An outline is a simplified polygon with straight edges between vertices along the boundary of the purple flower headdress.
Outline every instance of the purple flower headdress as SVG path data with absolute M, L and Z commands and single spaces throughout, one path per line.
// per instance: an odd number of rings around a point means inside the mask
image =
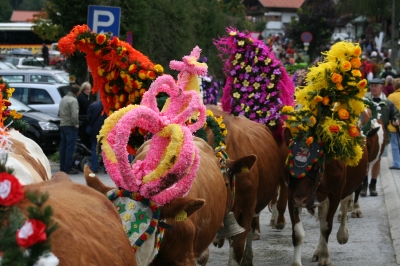
M 275 138 L 282 136 L 283 117 L 279 114 L 284 105 L 294 105 L 294 86 L 286 71 L 279 60 L 277 60 L 274 54 L 262 40 L 253 39 L 249 33 L 240 32 L 232 28 L 228 28 L 227 31 L 229 35 L 214 41 L 214 45 L 224 54 L 230 56 L 225 60 L 224 71 L 227 76 L 226 82 L 221 100 L 223 110 L 234 115 L 243 115 L 256 122 L 267 125 L 273 132 Z

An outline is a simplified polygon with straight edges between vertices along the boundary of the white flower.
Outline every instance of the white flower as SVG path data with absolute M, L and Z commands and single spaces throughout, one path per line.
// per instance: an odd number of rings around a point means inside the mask
M 7 198 L 11 190 L 11 181 L 7 180 L 2 181 L 4 182 L 0 182 L 0 197 L 3 199 Z

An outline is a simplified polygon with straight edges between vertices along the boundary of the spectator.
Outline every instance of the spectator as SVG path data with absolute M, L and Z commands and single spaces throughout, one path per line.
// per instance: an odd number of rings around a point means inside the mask
M 49 50 L 46 44 L 44 43 L 43 42 L 42 51 L 42 56 L 44 60 L 44 63 L 47 67 L 49 64 Z
M 390 63 L 391 62 L 386 62 L 384 66 L 384 70 L 382 74 L 379 76 L 383 79 L 384 79 L 389 75 L 393 77 L 396 77 L 396 72 L 395 74 L 392 70 L 392 67 Z
M 390 75 L 388 75 L 385 80 L 385 86 L 383 88 L 383 92 L 387 98 L 391 93 L 395 92 L 394 91 L 393 80 L 393 77 Z
M 384 126 L 386 131 L 388 131 L 388 126 L 391 121 L 397 119 L 396 123 L 393 124 L 399 126 L 400 116 L 399 111 L 390 100 L 389 101 L 382 92 L 383 80 L 379 78 L 375 78 L 370 81 L 370 92 L 365 96 L 380 106 L 379 112 L 381 115 L 380 117 Z M 380 173 L 380 157 L 377 162 L 372 166 L 371 173 L 371 182 L 369 185 L 370 196 L 378 196 L 376 189 L 376 185 L 377 179 Z M 360 193 L 361 196 L 367 196 L 368 180 L 368 175 L 367 175 L 362 185 L 362 189 Z M 387 140 L 391 137 L 387 132 Z
M 88 109 L 87 116 L 87 120 L 91 130 L 88 132 L 90 137 L 91 149 L 91 163 L 90 168 L 94 173 L 98 173 L 99 168 L 98 161 L 99 146 L 97 146 L 97 136 L 107 116 L 105 112 L 103 112 L 103 106 L 101 101 L 99 101 L 91 104 Z
M 76 142 L 78 134 L 79 122 L 79 105 L 77 99 L 80 89 L 78 85 L 74 84 L 70 85 L 68 94 L 63 97 L 59 105 L 60 127 L 61 134 L 60 153 L 60 171 L 64 171 L 68 174 L 77 174 L 80 172 L 72 168 L 72 164 L 73 156 L 75 150 Z
M 392 166 L 389 167 L 389 169 L 393 169 L 400 170 L 400 137 L 399 126 L 395 126 L 395 123 L 391 123 L 388 127 L 389 130 L 391 135 L 391 139 L 390 142 L 393 160 Z M 400 79 L 395 79 L 393 83 L 394 83 L 394 85 L 395 91 L 387 98 L 390 100 L 394 103 L 395 107 L 400 110 Z
M 91 85 L 89 82 L 85 82 L 81 85 L 80 89 L 80 93 L 78 97 L 77 98 L 79 106 L 79 131 L 78 135 L 81 143 L 84 144 L 89 150 L 91 145 L 90 141 L 89 136 L 86 132 L 87 121 L 86 117 L 88 108 L 90 104 L 89 95 L 90 97 L 91 89 Z

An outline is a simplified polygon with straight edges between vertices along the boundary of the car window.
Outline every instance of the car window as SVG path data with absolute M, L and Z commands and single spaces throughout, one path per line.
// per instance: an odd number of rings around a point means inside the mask
M 2 76 L 5 81 L 9 83 L 12 82 L 25 82 L 25 75 L 4 75 L 0 74 L 0 76 Z
M 66 72 L 62 72 L 54 74 L 57 78 L 58 78 L 59 82 L 68 84 L 69 82 L 69 74 Z
M 54 104 L 54 101 L 46 90 L 42 89 L 31 88 L 30 91 L 29 100 L 28 104 Z
M 18 58 L 7 57 L 5 58 L 1 61 L 6 62 L 13 64 L 14 65 L 18 65 L 19 60 L 18 59 Z
M 15 88 L 15 92 L 14 90 L 12 97 L 26 104 L 28 103 L 28 89 L 24 88 Z
M 57 88 L 59 89 L 58 90 L 61 96 L 62 99 L 68 92 L 69 88 L 69 86 L 61 86 Z
M 32 59 L 32 65 L 35 66 L 40 67 L 44 67 L 44 65 L 40 61 L 36 59 Z
M 30 80 L 33 82 L 38 82 L 53 83 L 57 83 L 56 78 L 55 80 L 52 76 L 44 75 L 30 75 Z

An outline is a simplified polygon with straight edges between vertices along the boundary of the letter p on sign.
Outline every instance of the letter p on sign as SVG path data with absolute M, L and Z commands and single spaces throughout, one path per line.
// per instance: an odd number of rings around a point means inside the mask
M 110 32 L 114 36 L 119 37 L 120 21 L 120 7 L 102 6 L 89 5 L 88 14 L 88 26 L 93 32 L 102 33 Z

